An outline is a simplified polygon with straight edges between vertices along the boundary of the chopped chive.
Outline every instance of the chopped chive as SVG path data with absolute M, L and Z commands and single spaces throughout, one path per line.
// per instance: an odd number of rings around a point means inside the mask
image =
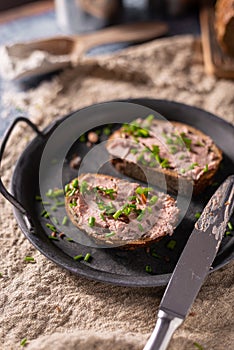
M 136 193 L 140 195 L 144 194 L 145 195 L 147 196 L 148 194 L 148 192 L 153 191 L 153 188 L 147 188 L 139 187 L 135 190 L 135 194 Z
M 85 263 L 86 262 L 90 262 L 89 261 L 91 258 L 91 254 L 89 253 L 87 253 L 84 258 Z
M 155 252 L 151 252 L 153 253 L 151 254 L 153 258 L 154 257 L 160 259 L 162 257 Z
M 80 191 L 82 195 L 86 192 L 87 192 L 88 188 L 88 183 L 85 181 L 84 180 L 81 184 L 80 189 Z
M 134 155 L 138 153 L 138 150 L 136 149 L 132 149 L 131 148 L 130 153 L 134 154 Z
M 40 215 L 43 217 L 46 217 L 44 216 L 48 214 L 49 213 L 45 210 L 43 210 Z
M 181 174 L 183 174 L 187 171 L 183 168 L 180 169 Z
M 89 217 L 88 222 L 89 226 L 92 227 L 95 225 L 95 217 Z
M 66 216 L 65 215 L 62 221 L 62 225 L 66 225 L 68 221 L 68 217 Z
M 169 160 L 166 158 L 165 158 L 161 161 L 160 166 L 163 168 L 169 168 L 170 166 Z
M 80 254 L 80 255 L 75 256 L 72 258 L 76 261 L 82 260 L 83 259 L 83 255 Z
M 144 119 L 148 122 L 151 123 L 154 119 L 154 115 L 153 114 L 151 114 L 149 115 Z
M 57 232 L 56 228 L 54 228 L 56 227 L 48 223 L 45 225 L 53 232 Z
M 194 213 L 196 214 L 194 215 L 196 219 L 199 219 L 201 215 L 201 213 L 200 212 L 196 212 L 198 213 Z
M 203 350 L 203 348 L 199 343 L 195 342 L 193 344 L 197 349 L 202 350 Z
M 58 207 L 64 206 L 65 205 L 64 201 L 59 201 L 54 204 Z
M 77 189 L 75 188 L 73 188 L 68 194 L 69 197 L 73 196 L 75 193 Z
M 66 184 L 65 187 L 65 193 L 68 193 L 70 190 L 70 184 Z
M 58 241 L 60 240 L 56 237 L 51 235 L 47 237 L 52 240 Z
M 176 245 L 176 241 L 174 240 L 170 240 L 167 244 L 167 246 L 165 246 L 169 249 L 173 250 L 174 249 Z
M 149 202 L 150 205 L 154 205 L 158 200 L 158 196 L 154 195 L 154 197 L 153 195 Z
M 116 221 L 119 217 L 123 212 L 123 209 L 122 211 L 121 209 L 117 211 L 113 214 L 113 217 Z
M 38 195 L 36 195 L 35 198 L 36 201 L 42 201 L 42 197 Z
M 208 172 L 209 168 L 208 169 L 208 164 L 206 164 L 203 170 L 204 173 Z
M 105 218 L 104 214 L 102 213 L 100 213 L 100 218 L 104 221 L 106 221 Z
M 78 179 L 77 178 L 73 180 L 72 183 L 73 188 L 77 189 L 78 187 Z
M 231 231 L 226 231 L 225 234 L 225 236 L 231 235 Z
M 79 138 L 80 143 L 81 142 L 85 142 L 86 141 L 86 137 L 85 134 L 82 134 Z
M 152 208 L 151 207 L 147 207 L 148 212 L 151 214 L 152 212 Z
M 78 204 L 76 203 L 78 202 L 74 201 L 70 203 L 69 204 L 69 205 L 71 208 L 76 206 Z
M 107 237 L 107 238 L 115 235 L 115 232 L 112 232 L 108 233 L 104 236 L 106 237 Z
M 179 160 L 183 160 L 185 158 L 185 154 L 184 156 L 183 154 L 179 156 Z
M 140 224 L 138 224 L 138 227 L 139 231 L 144 232 L 144 229 L 142 225 Z
M 24 259 L 24 261 L 29 262 L 35 263 L 36 262 L 34 258 L 30 256 L 26 256 Z
M 194 166 L 198 166 L 198 163 L 194 162 L 196 163 L 192 163 L 189 167 L 188 170 L 192 170 L 196 167 Z
M 107 136 L 109 136 L 111 133 L 111 129 L 109 127 L 105 127 L 103 130 L 103 133 Z
M 53 195 L 53 190 L 51 189 L 49 189 L 46 194 L 47 197 L 52 197 Z
M 202 142 L 198 141 L 197 141 L 195 145 L 200 147 L 204 147 L 204 144 Z
M 54 198 L 64 196 L 64 191 L 61 189 L 57 189 L 59 190 L 55 190 L 53 193 L 53 196 Z
M 146 265 L 145 267 L 145 271 L 148 273 L 152 273 L 152 267 L 150 265 Z
M 51 209 L 53 211 L 57 211 L 57 205 L 56 204 L 52 206 Z
M 133 201 L 136 200 L 136 196 L 129 196 L 128 199 L 129 201 Z
M 233 231 L 233 226 L 231 222 L 228 222 L 227 227 L 228 225 L 229 230 Z
M 45 206 L 47 206 L 51 204 L 50 202 L 46 201 L 42 201 L 42 204 Z
M 74 242 L 74 240 L 72 238 L 68 237 L 67 240 L 69 242 Z
M 20 346 L 24 347 L 25 346 L 27 342 L 27 338 L 23 338 L 20 343 Z
M 51 219 L 55 225 L 58 225 L 59 223 L 56 217 L 52 217 L 52 219 Z
M 3 275 L 0 271 L 0 278 L 4 277 L 3 276 Z
M 137 217 L 137 221 L 142 221 L 143 217 L 145 214 L 145 210 L 143 209 L 139 215 Z

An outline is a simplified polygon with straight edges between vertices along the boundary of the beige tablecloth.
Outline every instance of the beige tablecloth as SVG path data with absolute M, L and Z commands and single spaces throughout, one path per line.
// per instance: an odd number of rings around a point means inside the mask
M 57 349 L 102 350 L 138 350 L 142 349 L 154 326 L 158 306 L 164 291 L 164 287 L 144 289 L 113 286 L 76 277 L 59 268 L 34 249 L 21 232 L 13 216 L 11 206 L 1 197 L 0 233 L 1 243 L 0 247 L 1 265 L 0 321 L 1 349 L 7 350 L 20 348 L 20 340 L 25 337 L 28 339 L 27 349 L 43 350 Z M 206 109 L 234 124 L 234 82 L 207 76 L 204 70 L 199 42 L 191 36 L 183 36 L 159 40 L 117 53 L 113 57 L 85 58 L 79 68 L 66 70 L 50 82 L 41 83 L 38 87 L 29 91 L 13 94 L 6 90 L 3 99 L 7 113 L 9 106 L 14 106 L 28 112 L 31 118 L 41 127 L 46 125 L 56 118 L 76 109 L 97 102 L 120 98 L 137 97 L 164 98 L 183 102 Z M 207 350 L 232 350 L 234 342 L 234 329 L 233 306 L 234 295 L 233 262 L 210 275 L 201 290 L 185 322 L 175 334 L 169 346 L 169 350 L 189 350 L 196 349 L 195 342 L 199 343 Z M 15 161 L 26 145 L 32 133 L 27 128 L 19 127 L 15 133 L 11 145 L 5 153 L 3 169 L 5 183 L 9 183 Z M 29 255 L 35 258 L 36 264 L 25 263 L 23 258 Z

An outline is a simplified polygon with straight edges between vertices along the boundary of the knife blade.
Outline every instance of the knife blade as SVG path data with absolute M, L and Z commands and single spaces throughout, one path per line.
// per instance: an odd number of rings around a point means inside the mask
M 181 255 L 170 279 L 159 307 L 158 317 L 155 328 L 144 349 L 145 350 L 164 350 L 166 349 L 175 330 L 181 325 L 189 311 L 209 271 L 221 243 L 226 228 L 234 209 L 234 175 L 230 175 L 219 187 L 209 201 L 195 225 L 193 230 Z

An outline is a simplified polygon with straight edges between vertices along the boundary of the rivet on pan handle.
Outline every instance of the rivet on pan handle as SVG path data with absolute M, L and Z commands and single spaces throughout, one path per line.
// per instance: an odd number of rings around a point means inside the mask
M 28 119 L 24 117 L 19 117 L 14 120 L 14 121 L 5 134 L 3 138 L 3 139 L 0 150 L 0 193 L 16 208 L 24 215 L 26 225 L 29 230 L 33 230 L 32 220 L 23 206 L 6 188 L 3 183 L 1 178 L 2 176 L 1 164 L 6 145 L 9 138 L 15 126 L 20 122 L 24 122 L 30 126 L 39 136 L 44 136 L 42 132 L 38 129 L 36 125 Z

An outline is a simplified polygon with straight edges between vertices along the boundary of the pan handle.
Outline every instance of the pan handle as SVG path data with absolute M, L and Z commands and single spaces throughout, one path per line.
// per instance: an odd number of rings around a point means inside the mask
M 22 213 L 25 219 L 26 224 L 28 227 L 28 229 L 32 230 L 33 228 L 32 221 L 30 217 L 27 213 L 27 212 L 21 203 L 7 190 L 2 181 L 2 177 L 1 164 L 6 145 L 12 132 L 15 127 L 19 122 L 23 122 L 30 126 L 40 137 L 44 136 L 44 134 L 38 129 L 36 125 L 27 118 L 23 117 L 17 117 L 6 132 L 3 138 L 3 140 L 0 149 L 0 193 L 17 209 Z

